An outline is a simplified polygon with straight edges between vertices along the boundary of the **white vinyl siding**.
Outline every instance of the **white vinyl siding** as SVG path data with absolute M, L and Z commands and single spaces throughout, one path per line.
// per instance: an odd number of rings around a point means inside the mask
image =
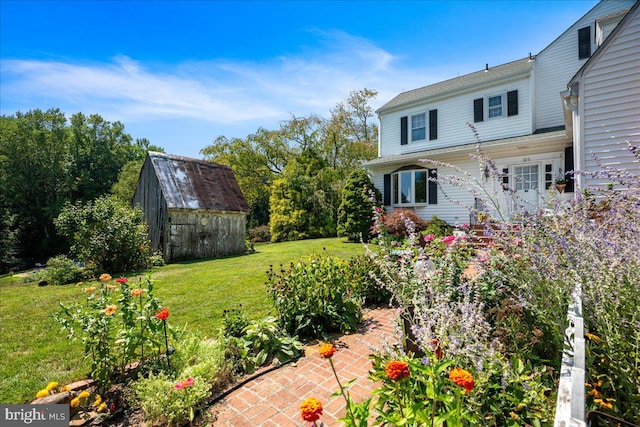
M 473 99 L 503 94 L 513 90 L 518 90 L 518 114 L 507 118 L 506 96 L 503 97 L 503 116 L 475 124 L 483 141 L 530 134 L 532 125 L 531 118 L 531 101 L 529 77 L 520 79 L 480 90 L 471 91 L 454 97 L 420 105 L 407 109 L 387 113 L 380 115 L 380 145 L 379 153 L 381 157 L 391 155 L 456 146 L 474 142 L 474 136 L 466 123 L 473 123 Z M 410 116 L 409 125 L 413 116 L 434 109 L 438 109 L 438 136 L 436 140 L 428 140 L 412 141 L 407 145 L 400 145 L 400 117 Z M 427 113 L 424 120 L 428 124 Z M 411 128 L 408 137 L 411 139 Z
M 578 30 L 587 26 L 591 26 L 592 54 L 596 48 L 593 35 L 595 30 L 593 23 L 599 18 L 604 17 L 626 8 L 633 6 L 634 0 L 622 0 L 620 1 L 604 1 L 598 4 L 553 42 L 537 55 L 535 63 L 535 129 L 542 129 L 564 125 L 562 106 L 559 94 L 566 89 L 569 81 L 588 59 L 578 59 Z
M 583 158 L 581 162 L 586 171 L 592 172 L 601 169 L 590 156 L 591 151 L 606 165 L 640 174 L 640 162 L 628 151 L 627 140 L 636 145 L 640 143 L 640 51 L 640 14 L 636 10 L 636 16 L 611 42 L 590 67 L 585 70 L 580 83 L 581 111 Z M 583 185 L 599 184 L 595 180 L 586 178 Z

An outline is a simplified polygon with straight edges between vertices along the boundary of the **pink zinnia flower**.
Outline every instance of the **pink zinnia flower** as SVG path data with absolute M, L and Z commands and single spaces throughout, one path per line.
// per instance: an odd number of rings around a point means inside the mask
M 435 237 L 435 235 L 433 234 L 427 234 L 424 238 L 425 242 L 428 242 L 434 239 Z
M 440 240 L 448 245 L 446 246 L 450 246 L 454 243 L 455 239 L 455 236 L 452 235 L 441 238 L 443 239 Z
M 190 377 L 190 378 L 181 381 L 174 385 L 174 388 L 177 389 L 183 389 L 189 387 L 190 387 L 193 385 L 194 379 Z

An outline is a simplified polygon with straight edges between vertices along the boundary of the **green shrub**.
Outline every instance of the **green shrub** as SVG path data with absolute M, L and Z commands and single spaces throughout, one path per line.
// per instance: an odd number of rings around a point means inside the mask
M 85 263 L 92 263 L 104 271 L 121 272 L 134 270 L 146 267 L 149 263 L 150 250 L 146 224 L 143 219 L 141 211 L 127 207 L 118 203 L 115 199 L 105 196 L 84 204 L 66 205 L 54 222 L 60 234 L 68 238 L 71 243 L 71 251 L 79 260 Z
M 83 280 L 84 276 L 84 270 L 72 260 L 64 255 L 59 255 L 48 260 L 45 269 L 39 272 L 36 276 L 36 280 L 40 281 L 43 280 L 52 285 L 62 285 L 70 283 L 75 283 Z
M 249 229 L 247 233 L 250 241 L 254 243 L 261 242 L 271 242 L 271 236 L 270 231 L 268 225 L 260 225 L 260 226 Z
M 313 255 L 308 262 L 300 261 L 291 265 L 287 270 L 283 269 L 276 273 L 272 267 L 268 273 L 268 293 L 273 301 L 275 310 L 280 321 L 290 334 L 302 337 L 314 337 L 325 336 L 330 332 L 354 332 L 362 317 L 361 306 L 361 297 L 348 280 L 347 270 L 348 266 L 344 261 L 327 256 Z
M 173 379 L 163 372 L 156 375 L 152 374 L 147 378 L 140 379 L 132 385 L 134 394 L 140 407 L 143 411 L 147 420 L 151 422 L 177 426 L 193 419 L 196 411 L 210 394 L 210 385 L 200 377 L 193 377 Z M 179 388 L 175 387 L 190 379 L 190 385 Z
M 444 237 L 452 234 L 454 228 L 445 221 L 441 219 L 434 215 L 431 219 L 427 221 L 427 224 L 422 233 L 424 235 L 432 234 L 436 237 Z
M 365 305 L 369 306 L 373 306 L 381 304 L 389 304 L 391 297 L 391 292 L 382 286 L 376 278 L 381 278 L 380 269 L 377 263 L 369 255 L 361 255 L 348 259 L 348 268 L 346 271 L 348 280 L 363 300 Z
M 243 330 L 243 340 L 248 351 L 248 356 L 257 368 L 270 363 L 276 357 L 282 364 L 300 356 L 303 347 L 302 343 L 283 332 L 275 317 L 270 316 L 265 318 L 253 321 Z
M 226 344 L 225 340 L 205 340 L 196 334 L 191 336 L 183 338 L 176 346 L 176 351 L 171 357 L 173 371 L 179 373 L 181 377 L 199 377 L 209 384 L 211 388 L 217 390 L 222 388 L 232 380 L 232 366 L 225 360 Z
M 369 241 L 371 232 L 373 209 L 377 202 L 371 199 L 373 194 L 377 200 L 381 200 L 381 194 L 374 186 L 366 171 L 361 169 L 357 169 L 348 177 L 341 194 L 341 203 L 338 210 L 338 217 L 337 228 L 338 236 L 347 236 L 350 241 Z

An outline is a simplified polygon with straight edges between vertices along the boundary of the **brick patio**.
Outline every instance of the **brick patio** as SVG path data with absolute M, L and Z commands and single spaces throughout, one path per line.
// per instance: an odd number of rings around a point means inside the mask
M 307 425 L 301 420 L 299 409 L 301 402 L 308 397 L 315 397 L 323 403 L 324 411 L 321 420 L 326 427 L 342 425 L 335 420 L 345 415 L 345 402 L 341 396 L 330 397 L 339 388 L 330 367 L 329 362 L 318 355 L 319 344 L 305 347 L 306 357 L 302 358 L 294 365 L 286 365 L 256 378 L 239 388 L 208 409 L 213 426 L 253 427 L 258 426 L 276 427 L 297 426 Z M 334 343 L 339 351 L 332 357 L 339 377 L 343 384 L 352 379 L 358 378 L 349 389 L 352 399 L 357 402 L 369 396 L 373 385 L 368 378 L 368 371 L 372 365 L 367 356 L 372 352 L 371 347 L 381 348 L 383 333 L 389 341 L 393 341 L 395 310 L 388 308 L 379 308 L 364 312 L 364 320 L 362 328 L 355 334 L 340 336 Z

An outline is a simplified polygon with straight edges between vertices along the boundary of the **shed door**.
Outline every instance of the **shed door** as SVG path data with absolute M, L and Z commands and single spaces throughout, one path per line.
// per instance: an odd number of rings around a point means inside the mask
M 196 229 L 195 224 L 171 224 L 170 241 L 170 259 L 173 260 L 189 259 L 193 257 L 194 246 L 195 242 L 195 233 Z

